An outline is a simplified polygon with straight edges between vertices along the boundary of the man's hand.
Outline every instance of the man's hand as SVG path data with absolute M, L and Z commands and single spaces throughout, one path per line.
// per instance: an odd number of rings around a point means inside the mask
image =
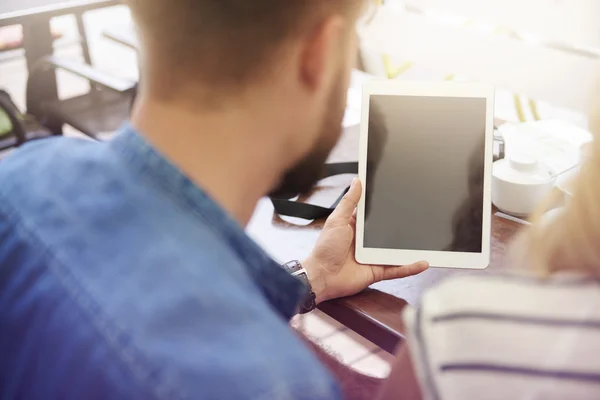
M 356 217 L 355 211 L 361 196 L 362 188 L 360 181 L 355 179 L 349 191 L 326 222 L 322 233 L 312 253 L 303 265 L 307 272 L 318 303 L 331 299 L 353 295 L 363 290 L 372 284 L 380 281 L 403 278 L 421 273 L 428 268 L 428 263 L 422 262 L 411 265 L 396 267 L 365 265 L 358 264 L 354 258 Z

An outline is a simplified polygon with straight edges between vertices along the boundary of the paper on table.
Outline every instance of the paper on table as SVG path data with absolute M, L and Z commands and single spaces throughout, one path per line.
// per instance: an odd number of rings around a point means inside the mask
M 545 165 L 555 174 L 572 167 L 580 162 L 580 149 L 583 144 L 590 142 L 593 138 L 589 132 L 565 121 L 559 120 L 546 120 L 537 122 L 518 124 L 504 124 L 499 129 L 505 138 L 506 146 L 506 156 L 508 157 L 516 152 L 524 152 L 533 156 Z
M 343 123 L 343 127 L 349 127 L 355 125 L 360 124 L 361 120 L 362 102 L 362 90 L 357 88 L 352 88 L 352 87 L 348 90 L 346 111 L 345 113 Z
M 354 109 L 346 109 L 342 124 L 343 128 L 347 128 L 360 124 L 361 120 L 361 111 L 359 108 L 358 110 Z
M 352 72 L 351 77 L 350 87 L 352 88 L 356 88 L 361 89 L 364 84 L 365 83 L 370 80 L 377 79 L 378 79 L 378 77 L 374 75 L 358 70 L 354 69 Z
M 352 73 L 350 87 L 347 94 L 347 105 L 342 125 L 345 128 L 360 124 L 362 112 L 362 88 L 364 83 L 375 78 L 374 76 L 365 73 L 354 69 Z

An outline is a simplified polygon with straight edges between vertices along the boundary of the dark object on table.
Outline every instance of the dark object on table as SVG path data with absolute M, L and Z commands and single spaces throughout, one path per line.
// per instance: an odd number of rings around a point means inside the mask
M 131 105 L 135 96 L 136 88 L 135 83 L 103 73 L 86 64 L 74 62 L 53 57 L 45 57 L 31 70 L 27 85 L 27 94 L 29 107 L 35 111 L 35 115 L 48 127 L 62 127 L 65 123 L 71 126 L 92 138 L 96 139 L 98 133 L 115 131 L 129 117 Z M 61 69 L 86 79 L 90 82 L 90 91 L 82 95 L 63 100 L 45 100 L 36 97 L 37 93 L 35 89 L 46 72 L 54 69 Z
M 300 195 L 297 193 L 279 193 L 275 196 L 271 195 L 270 198 L 274 207 L 275 213 L 281 216 L 286 216 L 299 218 L 307 220 L 320 220 L 329 217 L 342 199 L 344 195 L 348 192 L 349 188 L 346 188 L 329 208 L 294 200 L 290 200 Z M 346 163 L 332 163 L 324 165 L 324 172 L 321 179 L 333 176 L 345 174 L 358 174 L 358 162 L 348 162 Z
M 19 146 L 27 141 L 49 137 L 52 134 L 44 127 L 38 123 L 36 119 L 30 116 L 22 114 L 12 100 L 7 92 L 0 90 L 0 151 L 5 150 Z
M 505 149 L 506 145 L 505 140 L 502 134 L 498 128 L 494 126 L 494 131 L 493 160 L 494 162 L 505 158 Z

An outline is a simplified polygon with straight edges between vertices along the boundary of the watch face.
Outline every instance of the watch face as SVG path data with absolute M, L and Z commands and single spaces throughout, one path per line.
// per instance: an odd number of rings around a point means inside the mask
M 303 270 L 303 268 L 299 261 L 292 261 L 287 263 L 282 266 L 290 273 L 293 275 L 298 272 L 302 270 Z

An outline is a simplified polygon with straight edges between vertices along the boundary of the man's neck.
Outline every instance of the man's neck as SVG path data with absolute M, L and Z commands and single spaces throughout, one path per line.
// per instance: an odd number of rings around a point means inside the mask
M 243 226 L 247 225 L 259 199 L 267 193 L 277 183 L 282 167 L 281 163 L 285 160 L 281 145 L 271 140 L 261 140 L 261 135 L 267 134 L 268 130 L 251 111 L 239 109 L 227 109 L 227 111 L 194 112 L 171 105 L 144 99 L 139 100 L 132 117 L 132 124 L 157 150 L 206 192 Z

